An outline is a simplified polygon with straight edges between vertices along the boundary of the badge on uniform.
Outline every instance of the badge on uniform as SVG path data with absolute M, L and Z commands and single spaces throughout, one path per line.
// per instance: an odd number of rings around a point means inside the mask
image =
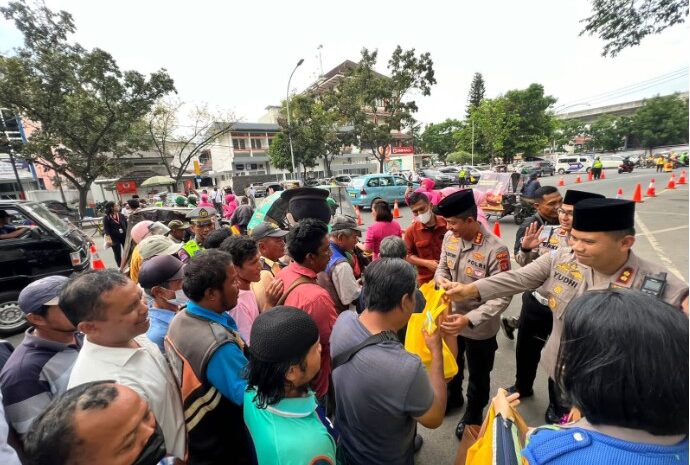
M 483 233 L 479 232 L 478 232 L 472 244 L 481 245 L 483 241 Z
M 502 272 L 510 270 L 510 257 L 508 252 L 504 249 L 496 254 L 496 258 L 499 262 L 499 270 Z

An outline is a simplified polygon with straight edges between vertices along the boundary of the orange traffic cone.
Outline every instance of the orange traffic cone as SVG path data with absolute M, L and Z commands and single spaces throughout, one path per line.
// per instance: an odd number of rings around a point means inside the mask
M 623 192 L 622 188 L 618 188 L 616 196 L 616 199 L 618 199 L 622 198 L 623 194 Z
M 364 224 L 360 210 L 358 206 L 355 206 L 355 210 L 356 214 L 357 225 L 362 225 Z
M 677 184 L 682 185 L 687 184 L 686 177 L 686 171 L 684 170 L 682 170 L 678 181 Z
M 501 236 L 500 224 L 497 220 L 494 224 L 493 230 L 493 234 L 498 237 L 500 238 Z
M 655 180 L 656 179 L 652 178 L 649 184 L 646 194 L 647 197 L 654 197 L 656 196 L 655 191 Z
M 641 184 L 638 183 L 636 187 L 634 193 L 633 198 L 632 200 L 637 203 L 639 203 L 643 202 L 641 188 Z
M 396 199 L 394 202 L 393 214 L 393 218 L 397 219 L 402 217 L 401 216 L 399 209 L 398 202 Z
M 590 170 L 587 174 L 587 181 L 592 181 L 593 179 L 593 172 Z
M 90 247 L 91 261 L 92 265 L 92 269 L 97 270 L 107 269 L 102 259 L 100 259 L 96 246 L 93 242 Z
M 674 175 L 673 173 L 667 185 L 667 189 L 676 189 L 675 174 Z
M 581 177 L 582 176 L 578 175 L 575 181 L 576 184 L 578 184 L 582 183 Z
M 601 174 L 599 179 L 602 180 L 606 179 L 605 172 L 606 171 L 602 169 Z
M 561 176 L 558 183 L 558 186 L 561 187 L 565 186 L 565 183 L 564 178 L 565 177 Z

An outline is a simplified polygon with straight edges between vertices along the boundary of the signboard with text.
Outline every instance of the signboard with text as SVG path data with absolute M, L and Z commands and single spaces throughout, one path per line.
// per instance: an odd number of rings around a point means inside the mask
M 392 147 L 392 153 L 395 154 L 414 154 L 414 147 L 412 146 L 403 146 L 395 147 L 396 146 Z

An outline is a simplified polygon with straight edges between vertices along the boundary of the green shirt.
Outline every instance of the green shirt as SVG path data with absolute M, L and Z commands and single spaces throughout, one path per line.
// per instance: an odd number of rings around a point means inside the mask
M 335 465 L 336 444 L 316 413 L 316 399 L 313 392 L 309 391 L 306 397 L 294 398 L 286 398 L 264 409 L 259 409 L 254 401 L 255 391 L 250 388 L 244 395 L 244 419 L 253 441 L 259 465 Z

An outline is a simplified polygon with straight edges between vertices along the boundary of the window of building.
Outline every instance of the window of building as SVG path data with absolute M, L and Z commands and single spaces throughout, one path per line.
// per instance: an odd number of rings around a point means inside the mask
M 236 150 L 246 150 L 246 140 L 244 139 L 237 138 L 233 138 L 233 148 Z
M 251 145 L 252 149 L 256 150 L 260 150 L 263 148 L 262 139 L 251 138 Z
M 239 171 L 243 171 L 244 169 L 244 164 L 235 164 L 235 169 Z
M 270 138 L 268 140 L 268 145 L 269 147 L 272 146 L 273 140 L 274 139 Z
M 250 164 L 250 170 L 254 170 L 258 169 L 258 165 L 256 164 Z

